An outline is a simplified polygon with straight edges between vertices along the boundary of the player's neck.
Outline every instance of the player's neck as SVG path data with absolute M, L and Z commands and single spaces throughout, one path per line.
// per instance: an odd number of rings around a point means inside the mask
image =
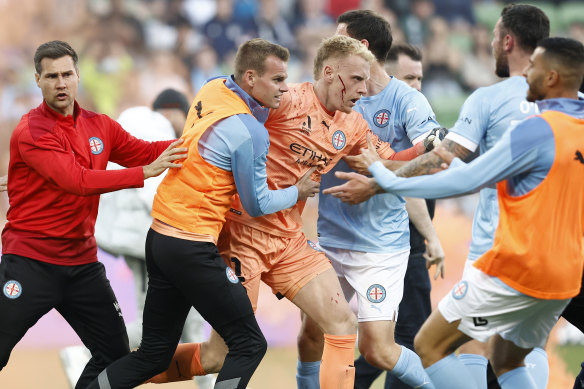
M 385 70 L 383 65 L 376 61 L 371 67 L 370 73 L 370 77 L 366 84 L 367 88 L 367 95 L 370 96 L 376 95 L 382 91 L 387 85 L 391 79 Z
M 521 54 L 514 56 L 509 55 L 508 60 L 509 71 L 510 77 L 517 76 L 522 76 L 525 68 L 529 63 L 530 54 L 522 53 Z

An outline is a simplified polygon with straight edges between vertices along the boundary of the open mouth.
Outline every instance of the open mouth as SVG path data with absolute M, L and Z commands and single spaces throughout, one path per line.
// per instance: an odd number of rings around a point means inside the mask
M 56 95 L 57 99 L 62 100 L 66 99 L 67 98 L 67 94 L 65 93 L 59 93 Z

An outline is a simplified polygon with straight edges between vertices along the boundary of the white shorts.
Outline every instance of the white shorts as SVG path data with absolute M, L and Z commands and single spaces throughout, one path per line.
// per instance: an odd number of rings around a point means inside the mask
M 321 247 L 324 252 L 331 262 L 336 272 L 344 294 L 348 302 L 357 292 L 358 310 L 358 322 L 368 321 L 397 320 L 398 310 L 403 294 L 404 281 L 409 255 L 409 250 L 397 253 L 368 253 L 341 249 Z
M 557 300 L 551 300 L 537 299 L 518 292 L 505 284 L 497 278 L 489 276 L 473 266 L 466 266 L 462 280 L 455 285 L 450 293 L 445 296 L 439 303 L 438 308 L 443 317 L 450 323 L 460 319 L 459 330 L 469 336 L 482 342 L 486 342 L 491 336 L 496 334 L 522 348 L 544 347 L 550 332 L 568 303 L 571 299 Z

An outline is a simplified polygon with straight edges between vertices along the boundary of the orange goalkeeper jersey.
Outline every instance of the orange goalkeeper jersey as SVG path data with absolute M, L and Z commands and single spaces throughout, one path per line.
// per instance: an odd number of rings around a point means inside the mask
M 370 130 L 364 118 L 357 112 L 345 113 L 338 111 L 329 113 L 320 102 L 314 92 L 312 83 L 307 82 L 302 84 L 289 84 L 290 91 L 284 94 L 279 108 L 271 111 L 265 126 L 269 130 L 270 146 L 267 158 L 267 176 L 269 189 L 282 189 L 293 185 L 312 167 L 321 162 L 325 165 L 312 178 L 320 181 L 320 175 L 329 171 L 344 155 L 360 155 L 360 149 L 367 147 L 366 134 L 370 133 L 380 156 L 387 159 L 394 154 L 389 144 L 381 141 Z M 271 234 L 281 236 L 292 236 L 301 231 L 302 225 L 301 215 L 305 202 L 300 200 L 293 207 L 271 214 L 253 218 L 245 212 L 237 195 L 227 216 L 233 221 L 245 224 Z

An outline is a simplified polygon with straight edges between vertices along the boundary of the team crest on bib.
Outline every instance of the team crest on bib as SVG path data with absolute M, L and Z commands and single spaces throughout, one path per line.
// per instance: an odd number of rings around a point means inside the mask
M 452 297 L 455 299 L 459 300 L 465 297 L 466 294 L 468 290 L 468 282 L 463 280 L 456 284 L 452 290 Z
M 226 270 L 226 274 L 227 278 L 230 282 L 235 284 L 239 282 L 239 280 L 234 271 L 229 267 L 227 267 Z
M 9 280 L 11 281 L 6 282 L 3 287 L 3 292 L 6 297 L 10 299 L 15 299 L 21 296 L 22 290 L 21 284 L 17 281 L 13 280 Z
M 368 288 L 367 293 L 367 298 L 370 302 L 375 303 L 380 303 L 385 300 L 386 295 L 386 291 L 384 287 L 382 285 L 378 284 L 373 284 Z
M 100 138 L 96 137 L 91 137 L 89 140 L 90 149 L 92 153 L 92 154 L 97 155 L 101 153 L 102 153 L 104 147 L 103 142 Z
M 333 133 L 332 139 L 332 143 L 335 149 L 340 150 L 345 146 L 346 141 L 346 137 L 344 133 L 340 130 L 338 130 Z
M 377 111 L 374 116 L 374 122 L 377 126 L 381 128 L 386 127 L 389 123 L 390 111 L 386 109 L 382 109 L 382 110 Z
M 316 251 L 321 252 L 323 252 L 322 251 L 319 246 L 318 243 L 313 242 L 309 240 L 307 240 L 307 242 L 310 247 Z

